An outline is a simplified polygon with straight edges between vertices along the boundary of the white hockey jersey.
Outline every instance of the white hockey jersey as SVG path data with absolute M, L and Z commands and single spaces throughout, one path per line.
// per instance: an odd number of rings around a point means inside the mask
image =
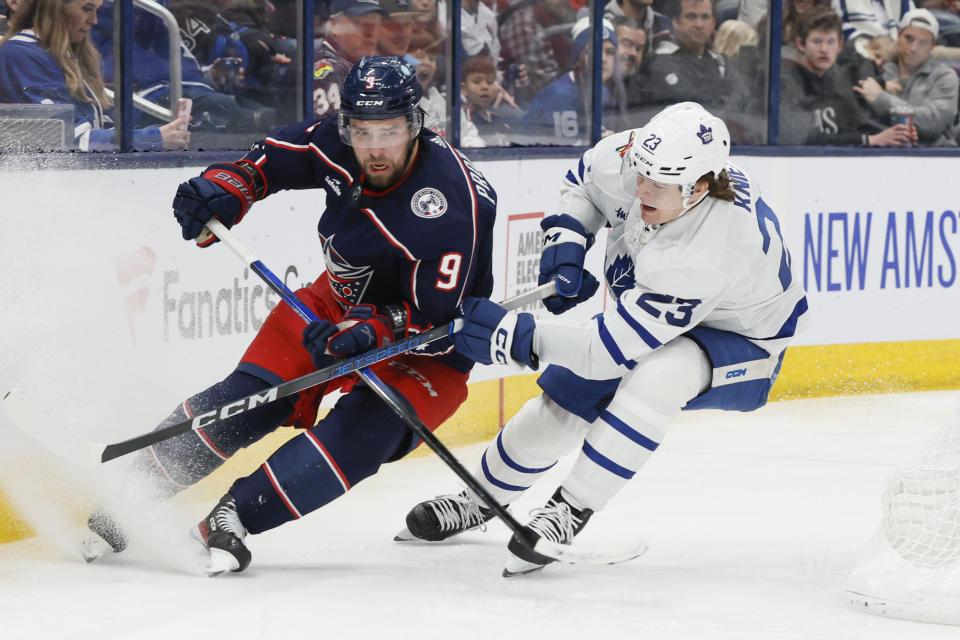
M 538 322 L 533 349 L 544 361 L 563 366 L 586 378 L 605 379 L 623 376 L 633 362 L 665 343 L 699 325 L 734 332 L 746 337 L 772 355 L 778 355 L 789 343 L 806 308 L 805 294 L 781 235 L 779 221 L 762 197 L 758 186 L 732 163 L 727 166 L 737 198 L 731 203 L 708 196 L 682 216 L 642 235 L 639 214 L 630 213 L 636 199 L 622 187 L 620 174 L 623 157 L 632 141 L 632 131 L 624 131 L 607 137 L 583 155 L 577 168 L 566 172 L 558 213 L 568 213 L 595 234 L 607 224 L 611 227 L 606 246 L 605 281 L 615 305 L 583 325 L 571 325 L 558 318 Z

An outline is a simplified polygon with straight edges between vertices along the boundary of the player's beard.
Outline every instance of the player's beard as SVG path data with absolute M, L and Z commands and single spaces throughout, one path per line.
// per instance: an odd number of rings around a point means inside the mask
M 370 186 L 380 190 L 386 189 L 396 184 L 402 178 L 405 167 L 400 163 L 385 173 L 375 174 L 371 175 L 368 169 L 365 178 L 365 182 Z
M 378 190 L 385 190 L 397 184 L 403 177 L 408 168 L 415 150 L 416 142 L 412 145 L 408 145 L 400 157 L 381 157 L 376 159 L 368 158 L 363 161 L 363 168 L 365 173 L 364 182 L 368 185 Z M 375 174 L 371 173 L 372 164 L 391 164 L 389 171 Z

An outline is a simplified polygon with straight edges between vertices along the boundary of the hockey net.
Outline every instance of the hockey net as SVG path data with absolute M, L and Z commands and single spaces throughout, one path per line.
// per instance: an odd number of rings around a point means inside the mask
M 915 463 L 894 471 L 883 495 L 883 523 L 868 545 L 863 558 L 854 570 L 846 587 L 849 602 L 862 610 L 879 615 L 917 621 L 960 625 L 960 402 L 954 408 L 950 419 L 932 444 Z

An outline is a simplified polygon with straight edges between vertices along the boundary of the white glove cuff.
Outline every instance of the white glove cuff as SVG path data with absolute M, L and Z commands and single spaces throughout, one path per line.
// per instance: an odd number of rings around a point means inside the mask
M 587 242 L 587 238 L 578 232 L 562 227 L 552 227 L 544 233 L 542 249 L 559 244 L 566 243 L 575 243 L 582 247 L 586 248 Z

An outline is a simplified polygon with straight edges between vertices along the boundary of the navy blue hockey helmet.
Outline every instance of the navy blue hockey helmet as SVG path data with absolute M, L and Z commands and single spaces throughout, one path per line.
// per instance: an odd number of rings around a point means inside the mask
M 413 67 L 401 57 L 364 56 L 348 72 L 341 89 L 341 103 L 339 117 L 340 138 L 347 144 L 352 144 L 349 127 L 350 120 L 379 120 L 406 117 L 410 126 L 411 139 L 419 134 L 422 124 L 422 112 L 418 106 L 423 92 Z

